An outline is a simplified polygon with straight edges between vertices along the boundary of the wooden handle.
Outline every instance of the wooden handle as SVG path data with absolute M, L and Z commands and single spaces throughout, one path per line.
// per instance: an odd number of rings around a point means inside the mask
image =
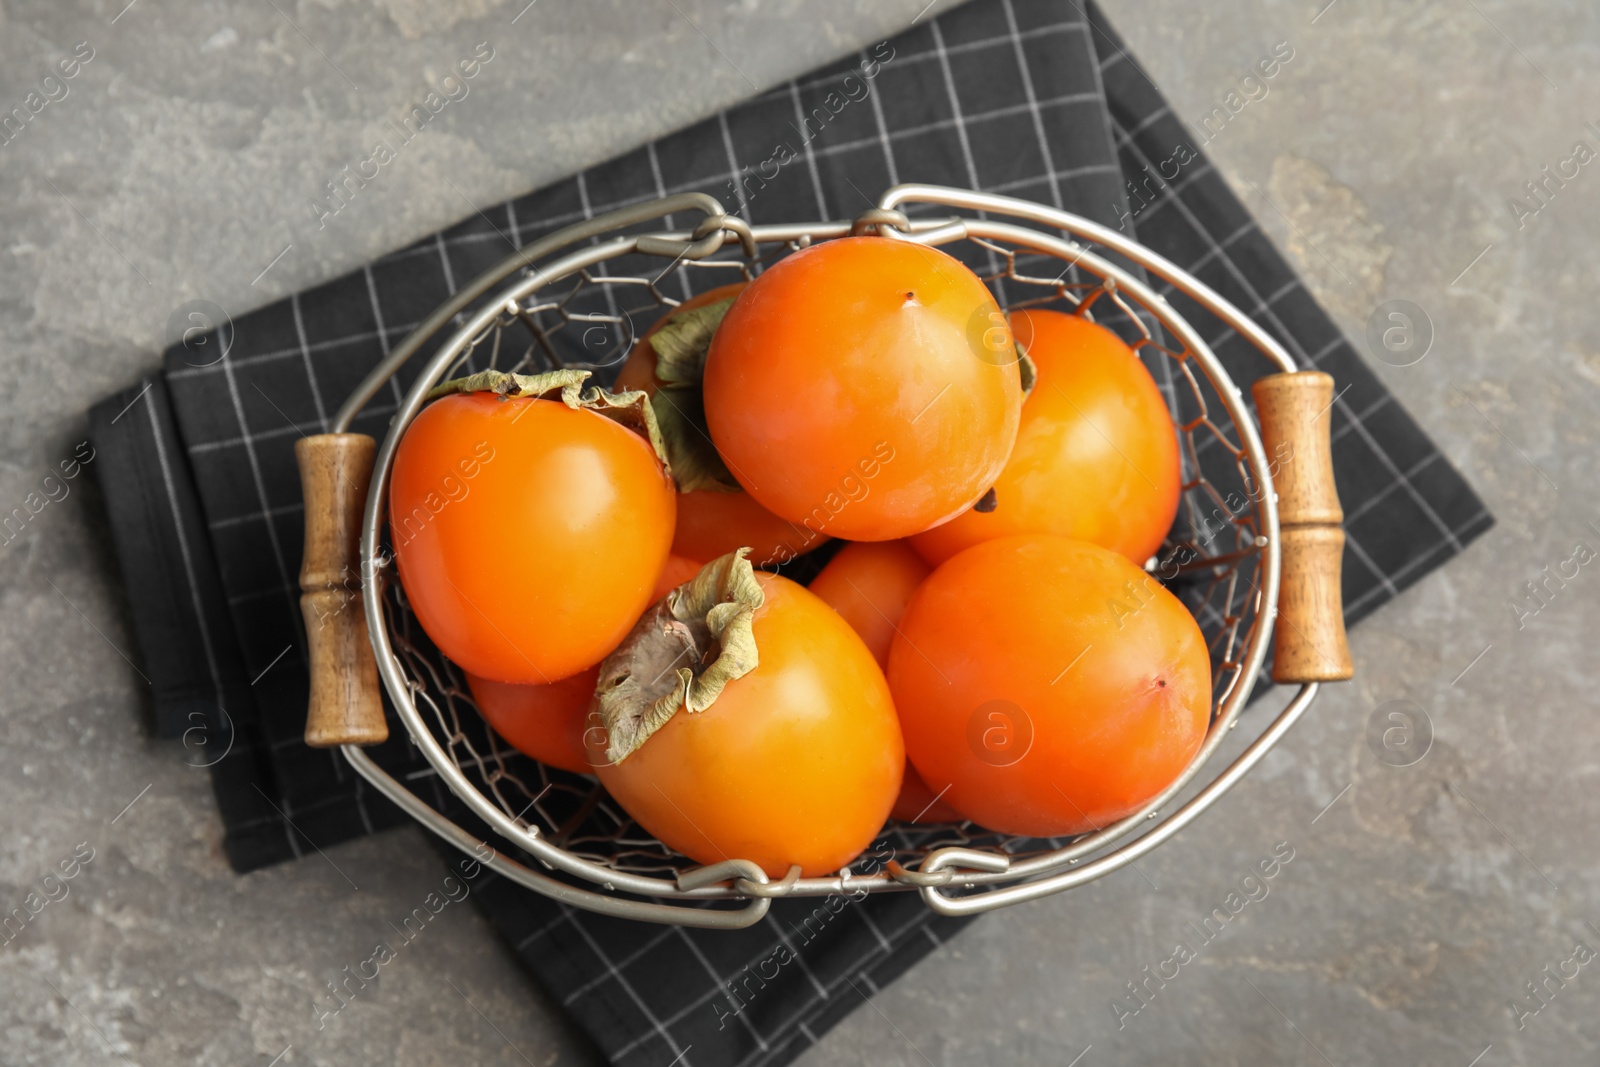
M 1279 684 L 1349 680 L 1353 671 L 1344 625 L 1341 586 L 1342 555 L 1345 538 L 1332 465 L 1330 434 L 1334 380 L 1318 370 L 1276 374 L 1258 380 L 1252 388 L 1262 428 L 1263 443 L 1272 466 L 1280 520 L 1281 570 L 1273 674 Z
M 300 576 L 301 608 L 308 638 L 311 684 L 305 735 L 306 743 L 316 748 L 346 744 L 369 745 L 384 742 L 388 736 L 375 659 L 370 645 L 362 596 L 359 533 L 377 444 L 371 436 L 345 433 L 303 437 L 295 446 L 305 504 L 305 546 Z

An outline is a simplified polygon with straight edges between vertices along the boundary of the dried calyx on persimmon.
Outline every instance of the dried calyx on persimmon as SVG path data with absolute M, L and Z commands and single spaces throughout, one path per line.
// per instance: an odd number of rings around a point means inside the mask
M 847 622 L 824 601 L 788 578 L 754 570 L 743 548 L 715 560 L 656 604 L 601 667 L 594 705 L 606 739 L 589 736 L 590 761 L 610 796 L 656 839 L 703 864 L 734 857 L 751 860 L 775 878 L 798 866 L 805 877 L 837 871 L 870 844 L 892 809 L 904 771 L 904 747 L 889 688 L 873 654 Z
M 706 354 L 716 329 L 735 301 L 730 297 L 697 307 L 679 309 L 670 314 L 648 338 L 655 357 L 654 375 L 660 384 L 650 401 L 673 463 L 676 480 L 682 493 L 702 489 L 727 492 L 743 491 L 715 449 L 707 430 L 701 388 Z
M 672 472 L 669 451 L 664 442 L 660 426 L 647 394 L 638 390 L 609 391 L 596 386 L 583 387 L 592 372 L 579 369 L 563 368 L 530 375 L 504 371 L 490 370 L 443 382 L 432 388 L 424 399 L 430 402 L 450 395 L 480 393 L 492 394 L 503 399 L 556 399 L 570 409 L 593 411 L 635 431 L 647 440 L 668 472 Z
M 742 548 L 707 565 L 696 577 L 666 595 L 643 615 L 623 643 L 602 662 L 595 699 L 607 740 L 605 756 L 612 763 L 621 763 L 681 709 L 693 714 L 709 708 L 728 683 L 747 674 L 760 664 L 751 621 L 766 599 L 747 558 L 748 550 Z

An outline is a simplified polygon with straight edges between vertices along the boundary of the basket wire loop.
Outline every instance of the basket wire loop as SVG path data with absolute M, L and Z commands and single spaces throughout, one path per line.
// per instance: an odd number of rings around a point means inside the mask
M 1196 325 L 1174 310 L 1153 282 L 1194 302 L 1221 338 L 1241 338 L 1272 371 L 1296 369 L 1287 354 L 1255 324 L 1204 284 L 1116 231 L 1070 214 L 1012 198 L 928 185 L 899 185 L 855 220 L 755 226 L 728 214 L 715 198 L 695 192 L 639 204 L 559 230 L 500 261 L 436 310 L 359 385 L 334 420 L 341 433 L 398 370 L 442 336 L 407 390 L 378 451 L 361 532 L 364 606 L 383 685 L 427 769 L 407 777 L 432 776 L 523 857 L 495 853 L 489 865 L 519 883 L 572 906 L 645 920 L 715 928 L 743 927 L 763 919 L 773 897 L 916 890 L 936 912 L 964 915 L 1061 891 L 1120 869 L 1181 830 L 1249 770 L 1308 707 L 1317 686 L 1305 685 L 1247 750 L 1180 806 L 1174 806 L 1235 724 L 1266 655 L 1276 609 L 1279 575 L 1278 519 L 1269 466 L 1249 407 Z M 463 368 L 579 366 L 604 374 L 622 360 L 649 320 L 712 285 L 754 277 L 774 259 L 811 243 L 866 233 L 941 247 L 972 265 L 1006 308 L 1048 306 L 1084 315 L 1122 333 L 1156 375 L 1178 422 L 1183 465 L 1183 507 L 1158 572 L 1195 613 L 1211 646 L 1216 680 L 1210 727 L 1199 753 L 1180 778 L 1140 811 L 1071 840 L 1024 840 L 964 824 L 928 827 L 892 822 L 861 860 L 832 876 L 804 878 L 797 867 L 776 881 L 747 859 L 700 866 L 666 848 L 632 822 L 593 779 L 548 768 L 516 753 L 482 722 L 459 670 L 434 650 L 408 609 L 384 543 L 389 476 L 398 442 L 435 382 Z M 483 844 L 352 745 L 344 755 L 363 777 L 434 833 L 481 858 Z M 627 230 L 680 213 L 699 216 L 692 228 L 639 234 Z

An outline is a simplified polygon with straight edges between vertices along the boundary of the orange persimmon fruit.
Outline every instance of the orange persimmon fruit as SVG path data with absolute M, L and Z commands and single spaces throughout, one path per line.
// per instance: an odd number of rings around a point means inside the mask
M 897 624 L 913 594 L 932 569 L 903 541 L 850 543 L 840 550 L 807 587 L 836 610 L 864 641 L 881 667 L 886 668 Z M 894 818 L 913 822 L 936 823 L 958 821 L 963 817 L 940 798 L 921 778 L 908 760 L 900 792 L 891 813 Z
M 750 283 L 726 312 L 709 343 L 703 374 L 704 411 L 711 437 L 732 476 L 769 512 L 819 533 L 861 541 L 895 540 L 951 519 L 980 500 L 1001 473 L 1016 437 L 1023 397 L 1019 362 L 1006 321 L 985 284 L 963 264 L 942 251 L 918 243 L 873 236 L 826 240 L 787 256 Z
M 621 648 L 602 663 L 596 695 L 604 733 L 589 731 L 590 760 L 606 789 L 645 830 L 701 864 L 736 858 L 752 860 L 775 878 L 797 865 L 806 877 L 834 873 L 871 844 L 889 813 L 900 786 L 905 757 L 900 730 L 884 676 L 861 638 L 821 599 L 787 578 L 753 571 L 740 551 L 711 562 L 694 580 L 665 597 L 644 617 Z
M 501 682 L 548 685 L 591 667 L 617 646 L 649 603 L 670 550 L 677 497 L 664 465 L 644 436 L 598 412 L 551 400 L 472 392 L 447 395 L 426 405 L 407 429 L 396 452 L 388 497 L 390 526 L 400 580 L 421 626 L 443 653 L 473 675 Z
M 1150 373 L 1129 346 L 1109 330 L 1082 317 L 1049 310 L 1021 310 L 1010 315 L 1014 335 L 1036 367 L 1036 381 L 1022 408 L 1020 428 L 1009 460 L 995 482 L 992 509 L 972 509 L 912 539 L 913 548 L 934 565 L 981 541 L 1019 534 L 1048 533 L 1088 541 L 1122 554 L 1141 566 L 1160 547 L 1177 513 L 1182 478 L 1177 432 L 1168 406 Z
M 1088 543 L 1047 535 L 1026 535 L 983 542 L 946 561 L 922 584 L 901 618 L 890 656 L 888 674 L 911 761 L 928 782 L 950 782 L 949 803 L 983 827 L 1010 834 L 1052 838 L 1103 828 L 1136 811 L 1174 781 L 1192 761 L 1204 740 L 1211 710 L 1212 677 L 1207 645 L 1194 618 L 1178 599 L 1122 556 Z

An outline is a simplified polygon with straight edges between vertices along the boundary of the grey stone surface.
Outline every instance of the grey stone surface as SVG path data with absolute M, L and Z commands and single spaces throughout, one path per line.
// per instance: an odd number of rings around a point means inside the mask
M 1600 540 L 1595 427 L 1600 410 L 1600 169 L 1591 163 L 1520 220 L 1507 202 L 1585 143 L 1600 145 L 1600 11 L 1581 0 L 1186 4 L 1168 0 L 1108 0 L 1110 14 L 1180 115 L 1198 123 L 1281 40 L 1296 56 L 1206 147 L 1353 338 L 1377 303 L 1403 297 L 1426 309 L 1436 337 L 1422 362 L 1378 371 L 1491 503 L 1501 525 L 1354 633 L 1359 680 L 1330 690 L 1263 766 L 1194 827 L 1129 870 L 1058 898 L 988 917 L 848 1019 L 805 1064 L 1109 1063 L 1560 1064 L 1592 1061 L 1600 1044 L 1600 970 L 1586 965 L 1520 1026 L 1507 1001 L 1535 1006 L 1523 984 L 1570 959 L 1579 939 L 1600 949 L 1595 652 L 1600 562 L 1586 564 L 1534 615 L 1512 609 L 1524 583 Z M 86 404 L 155 365 L 173 307 L 203 297 L 236 313 L 323 278 L 492 202 L 571 171 L 912 21 L 924 3 L 538 0 L 276 0 L 272 3 L 0 2 L 0 104 L 9 110 L 82 40 L 95 56 L 0 154 L 0 501 L 19 501 L 83 436 Z M 590 1063 L 594 1058 L 470 908 L 452 906 L 363 997 L 318 1031 L 312 1006 L 326 981 L 439 884 L 444 871 L 417 831 L 401 831 L 240 878 L 225 868 L 205 776 L 142 731 L 142 682 L 93 483 L 83 479 L 0 552 L 0 902 L 8 910 L 81 841 L 95 856 L 0 958 L 0 1063 L 270 1063 L 398 1063 Z M 362 198 L 319 230 L 304 201 L 363 148 L 372 123 L 402 110 L 485 40 L 496 58 Z M 1167 957 L 1280 841 L 1295 849 L 1269 887 L 1122 1025 L 1111 1004 Z M 1369 720 L 1392 700 L 1412 701 L 1432 722 L 1432 748 L 1414 766 L 1384 766 L 1367 744 Z

